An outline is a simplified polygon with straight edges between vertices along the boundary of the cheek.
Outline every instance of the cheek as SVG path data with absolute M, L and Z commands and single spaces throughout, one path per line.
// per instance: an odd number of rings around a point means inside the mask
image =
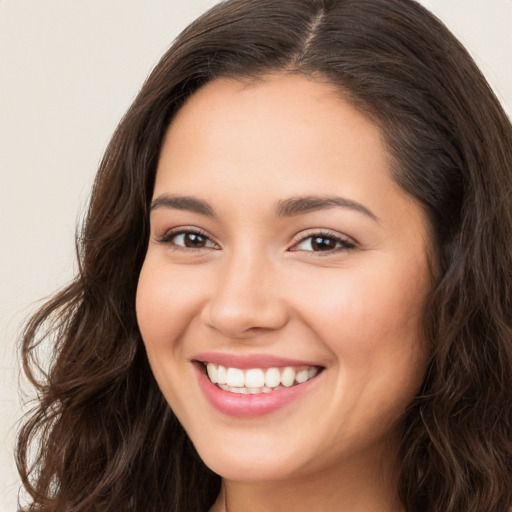
M 188 327 L 200 301 L 200 289 L 188 280 L 190 276 L 178 271 L 169 269 L 164 265 L 154 264 L 148 256 L 142 268 L 138 283 L 136 301 L 136 311 L 139 328 L 149 354 L 153 351 L 173 349 L 176 341 L 181 333 Z
M 367 375 L 378 368 L 381 373 L 406 366 L 413 361 L 415 367 L 417 356 L 423 361 L 426 350 L 421 335 L 421 326 L 428 289 L 427 282 L 427 273 L 423 271 L 423 266 L 412 261 L 409 267 L 384 260 L 378 264 L 368 265 L 363 270 L 343 269 L 335 273 L 327 272 L 324 276 L 318 275 L 305 286 L 302 292 L 298 289 L 294 290 L 294 297 L 300 297 L 302 310 L 311 328 L 317 332 L 339 362 L 340 366 L 350 363 L 347 371 L 358 371 L 360 376 Z
M 421 328 L 427 289 L 423 285 L 424 273 L 412 271 L 399 273 L 391 270 L 381 272 L 372 270 L 353 274 L 331 288 L 329 293 L 325 293 L 328 283 L 324 283 L 322 300 L 313 301 L 309 304 L 321 337 L 332 353 L 339 370 L 335 396 L 341 397 L 337 403 L 344 404 L 350 403 L 349 407 L 356 422 L 352 427 L 353 431 L 363 430 L 373 425 L 368 431 L 369 436 L 386 425 L 391 426 L 399 419 L 422 385 L 430 351 L 421 336 Z
M 164 396 L 175 412 L 185 409 L 191 398 L 186 390 L 182 389 L 182 384 L 187 377 L 182 366 L 176 363 L 183 359 L 183 346 L 180 341 L 193 319 L 198 301 L 198 290 L 183 276 L 183 272 L 173 271 L 164 264 L 155 263 L 149 254 L 140 273 L 137 290 L 136 301 L 136 308 L 137 320 L 151 368 L 155 378 Z

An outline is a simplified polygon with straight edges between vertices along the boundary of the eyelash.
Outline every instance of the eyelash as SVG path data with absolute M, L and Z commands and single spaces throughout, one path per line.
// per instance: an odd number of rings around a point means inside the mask
M 301 235 L 300 239 L 296 242 L 295 242 L 290 250 L 293 252 L 302 250 L 295 248 L 308 240 L 311 240 L 310 244 L 316 239 L 328 240 L 334 242 L 336 246 L 331 249 L 315 251 L 313 250 L 303 250 L 305 252 L 315 253 L 321 255 L 328 255 L 340 252 L 346 252 L 356 248 L 356 244 L 347 238 L 339 235 L 338 233 L 322 230 L 313 230 L 305 234 Z
M 218 245 L 203 231 L 197 228 L 181 229 L 174 231 L 170 231 L 157 239 L 158 243 L 167 244 L 174 250 L 185 250 L 183 251 L 206 249 L 219 249 Z M 296 247 L 311 239 L 312 243 L 314 239 L 321 240 L 319 239 L 328 240 L 335 243 L 335 247 L 331 249 L 321 250 L 316 251 L 312 250 L 301 250 L 307 252 L 327 255 L 352 250 L 356 248 L 356 244 L 338 234 L 332 232 L 320 230 L 321 231 L 312 231 L 305 236 L 303 235 L 293 244 L 289 251 L 294 252 L 302 251 Z M 176 244 L 174 240 L 179 236 L 186 236 L 188 235 L 195 235 L 201 237 L 208 244 L 210 242 L 211 246 L 191 247 Z
M 158 243 L 167 244 L 174 250 L 183 250 L 187 251 L 189 250 L 208 249 L 212 248 L 211 246 L 203 247 L 189 247 L 177 244 L 172 240 L 180 236 L 195 235 L 203 238 L 206 242 L 210 242 L 212 244 L 217 248 L 218 247 L 216 243 L 212 241 L 210 237 L 203 231 L 197 228 L 181 228 L 181 229 L 173 231 L 166 232 L 163 236 L 157 239 Z

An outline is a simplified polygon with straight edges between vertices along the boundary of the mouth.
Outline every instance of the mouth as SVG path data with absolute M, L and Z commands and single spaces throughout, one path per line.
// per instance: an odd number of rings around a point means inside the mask
M 206 375 L 212 384 L 216 386 L 220 389 L 231 393 L 256 395 L 265 393 L 269 393 L 297 386 L 310 380 L 320 373 L 323 368 L 318 366 L 293 366 L 243 369 L 235 367 L 229 367 L 211 362 L 201 361 Z
M 214 353 L 203 353 L 192 360 L 197 374 L 199 386 L 208 402 L 219 412 L 232 417 L 247 418 L 264 416 L 273 413 L 305 396 L 310 396 L 314 389 L 319 389 L 325 367 L 317 365 L 312 361 L 295 360 L 263 354 L 237 355 Z

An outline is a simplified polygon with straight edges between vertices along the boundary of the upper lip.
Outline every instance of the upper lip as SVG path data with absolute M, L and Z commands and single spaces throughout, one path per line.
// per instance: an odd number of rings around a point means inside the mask
M 226 353 L 206 352 L 197 355 L 192 359 L 204 363 L 212 363 L 228 367 L 243 369 L 259 368 L 282 367 L 297 367 L 306 366 L 317 367 L 321 365 L 312 361 L 293 359 L 267 354 L 252 354 L 238 355 Z

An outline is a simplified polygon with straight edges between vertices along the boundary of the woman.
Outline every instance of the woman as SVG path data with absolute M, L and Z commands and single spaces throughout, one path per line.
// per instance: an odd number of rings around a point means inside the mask
M 154 70 L 118 128 L 100 166 L 80 244 L 80 272 L 74 282 L 38 312 L 27 326 L 23 343 L 24 367 L 41 394 L 40 404 L 19 435 L 18 464 L 34 510 L 221 511 L 253 510 L 506 511 L 511 509 L 512 269 L 512 129 L 507 117 L 466 51 L 436 19 L 411 0 L 230 0 L 214 8 L 183 32 Z M 36 345 L 47 335 L 55 341 L 55 360 L 45 380 L 38 383 L 34 371 Z

